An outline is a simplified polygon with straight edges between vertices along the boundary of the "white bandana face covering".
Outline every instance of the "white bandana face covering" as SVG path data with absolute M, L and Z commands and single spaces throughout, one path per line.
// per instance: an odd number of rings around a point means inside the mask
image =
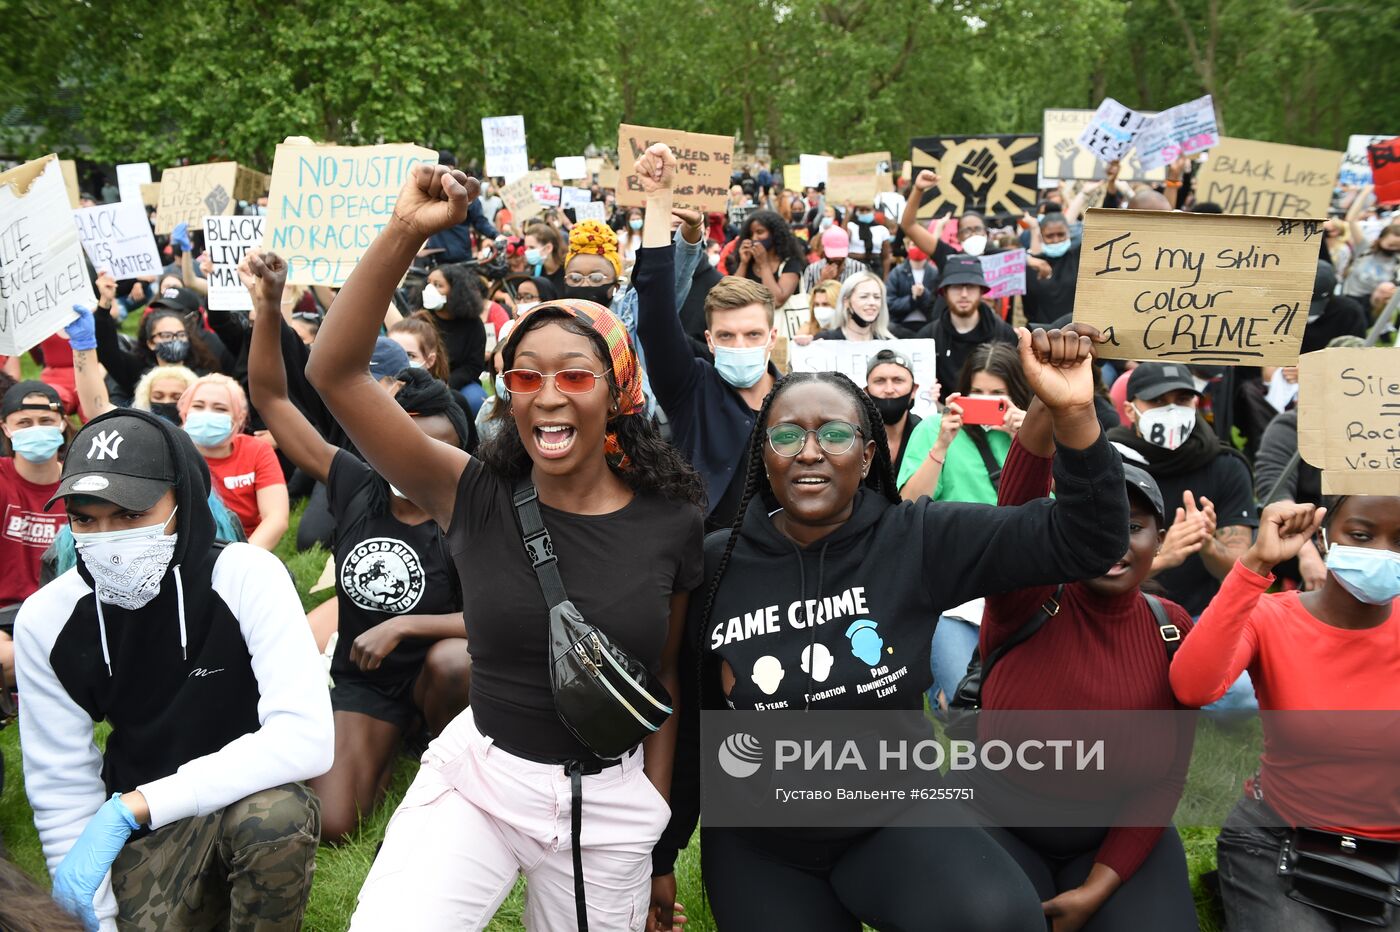
M 93 579 L 95 592 L 99 601 L 130 610 L 142 608 L 159 594 L 161 582 L 169 566 L 178 536 L 165 534 L 164 529 L 175 516 L 173 511 L 169 518 L 157 525 L 107 532 L 73 533 L 75 547 Z

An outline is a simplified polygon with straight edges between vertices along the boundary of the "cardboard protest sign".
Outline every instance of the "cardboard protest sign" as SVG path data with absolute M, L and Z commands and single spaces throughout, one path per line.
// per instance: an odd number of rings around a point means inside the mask
M 918 386 L 913 411 L 920 416 L 934 408 L 934 387 L 937 383 L 935 344 L 934 339 L 909 339 L 905 340 L 877 341 L 816 340 L 805 346 L 791 345 L 789 359 L 791 370 L 812 372 L 831 371 L 843 373 L 859 386 L 864 387 L 869 357 L 883 349 L 891 349 L 906 356 L 913 366 L 914 380 Z
M 622 124 L 619 128 L 618 153 L 623 165 L 621 182 L 617 187 L 617 203 L 621 206 L 645 206 L 645 196 L 640 182 L 632 171 L 633 164 L 653 143 L 662 142 L 670 146 L 678 161 L 673 187 L 673 206 L 705 212 L 722 212 L 725 207 L 733 160 L 734 139 L 730 137 Z
M 912 161 L 914 174 L 929 168 L 940 176 L 940 184 L 927 191 L 917 217 L 927 219 L 941 216 L 958 216 L 971 210 L 1003 220 L 1035 209 L 1037 198 L 1037 163 L 1040 156 L 1040 137 L 1019 135 L 918 137 L 912 140 Z
M 72 160 L 60 160 L 61 172 L 70 203 L 71 208 L 77 210 L 80 206 L 80 191 L 77 176 L 76 163 Z
M 1164 167 L 1183 155 L 1189 155 L 1217 146 L 1220 140 L 1211 94 L 1168 109 L 1148 119 L 1135 138 L 1134 144 L 1140 164 L 1146 168 Z
M 601 188 L 610 189 L 616 191 L 621 182 L 620 171 L 617 166 L 605 161 L 597 173 L 597 180 Z
M 534 184 L 531 174 L 524 175 L 500 189 L 500 195 L 506 207 L 511 213 L 518 230 L 525 221 L 542 214 L 545 208 L 534 196 Z
M 390 218 L 402 185 L 419 164 L 437 164 L 437 151 L 408 144 L 395 144 L 358 147 L 314 144 L 307 142 L 284 142 L 276 147 L 263 248 L 276 252 L 288 262 L 288 283 L 338 287 L 343 284 L 373 240 Z
M 1304 460 L 1321 470 L 1323 494 L 1400 495 L 1400 377 L 1394 348 L 1364 348 L 1332 348 L 1306 354 L 1299 358 L 1298 423 L 1298 450 Z
M 873 205 L 875 196 L 878 192 L 876 175 L 871 167 L 838 159 L 834 159 L 826 164 L 826 197 L 828 202 L 834 204 L 844 204 L 848 202 L 858 205 Z
M 485 155 L 485 173 L 490 176 L 502 177 L 509 183 L 529 171 L 527 147 L 523 115 L 481 118 Z
M 1223 137 L 1196 175 L 1197 202 L 1216 202 L 1228 214 L 1317 219 L 1326 218 L 1337 176 L 1341 152 Z
M 117 281 L 135 279 L 144 275 L 158 275 L 163 266 L 144 204 L 137 202 L 122 201 L 117 203 L 81 209 L 73 212 L 73 219 L 85 251 L 95 271 L 108 271 Z
M 828 179 L 828 163 L 832 160 L 828 157 L 820 155 L 800 154 L 799 169 L 799 181 L 804 188 L 817 187 L 826 183 Z
M 1042 174 L 1045 180 L 1102 180 L 1105 176 L 1106 164 L 1079 143 L 1079 138 L 1093 118 L 1095 111 L 1084 109 L 1045 109 L 1043 115 L 1042 154 L 1044 162 Z M 1119 178 L 1124 182 L 1165 180 L 1165 168 L 1146 170 L 1135 151 L 1130 151 L 1121 161 Z M 1141 115 L 1150 117 L 1155 114 L 1150 111 L 1138 111 Z
M 1025 295 L 1026 289 L 1027 252 L 1023 249 L 1014 249 L 997 254 L 980 256 L 984 277 L 991 290 L 983 298 L 991 300 L 1016 295 Z
M 587 173 L 586 177 L 590 179 L 600 171 L 605 163 L 603 157 L 587 157 L 585 160 Z
M 1082 131 L 1078 140 L 1080 144 L 1106 162 L 1120 160 L 1132 145 L 1134 137 L 1147 120 L 1146 116 L 1123 105 L 1111 97 L 1106 97 L 1092 115 L 1089 125 Z
M 889 152 L 874 152 L 826 161 L 826 197 L 829 202 L 835 204 L 853 203 L 860 206 L 873 205 L 876 195 L 894 190 L 890 170 L 892 159 Z
M 580 180 L 588 178 L 587 159 L 583 156 L 572 156 L 570 157 L 558 157 L 554 159 L 554 168 L 561 180 Z
M 159 206 L 160 185 L 159 181 L 141 185 L 141 201 L 144 206 L 155 207 Z
M 1369 146 L 1383 142 L 1392 137 L 1384 135 L 1351 135 L 1344 153 L 1338 180 L 1338 185 L 1361 186 L 1372 184 L 1372 174 L 1367 150 Z
M 241 281 L 237 271 L 238 265 L 248 251 L 261 243 L 264 235 L 264 216 L 249 216 L 209 216 L 204 219 L 205 246 L 213 264 L 213 269 L 206 282 L 208 288 L 207 307 L 212 310 L 239 311 L 252 311 L 252 297 Z
M 251 201 L 268 193 L 268 176 L 244 167 L 234 161 L 168 168 L 162 173 L 156 232 L 161 235 L 170 234 L 179 223 L 188 223 L 191 229 L 198 229 L 205 215 L 226 215 L 234 213 L 238 201 Z
M 800 191 L 805 187 L 801 182 L 801 170 L 799 164 L 786 164 L 782 166 L 782 177 L 784 186 L 791 190 Z
M 1381 205 L 1392 205 L 1400 202 L 1400 136 L 1372 145 L 1368 147 L 1368 157 L 1372 171 L 1376 202 Z
M 121 202 L 143 203 L 141 197 L 141 185 L 151 183 L 153 179 L 150 164 L 146 162 L 120 164 L 116 165 L 116 173 Z
M 73 318 L 72 304 L 96 304 L 71 210 L 59 160 L 51 154 L 0 174 L 0 355 L 20 355 L 66 326 Z
M 1210 214 L 1090 209 L 1085 219 L 1073 319 L 1098 327 L 1110 340 L 1099 352 L 1109 358 L 1170 361 L 1212 365 L 1293 365 L 1297 361 L 1310 303 L 1323 222 Z

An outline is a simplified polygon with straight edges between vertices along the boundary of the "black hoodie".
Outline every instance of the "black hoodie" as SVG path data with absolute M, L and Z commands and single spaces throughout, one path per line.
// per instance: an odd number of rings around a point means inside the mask
M 801 548 L 780 532 L 759 504 L 749 507 L 707 621 L 699 617 L 729 531 L 712 533 L 706 540 L 706 582 L 693 597 L 688 642 L 701 653 L 699 697 L 682 702 L 682 710 L 707 709 L 919 709 L 932 679 L 928 654 L 935 623 L 943 611 L 977 597 L 1095 577 L 1108 570 L 1127 550 L 1128 507 L 1119 455 L 1102 435 L 1087 451 L 1059 449 L 1055 458 L 1056 497 L 1014 507 L 921 500 L 894 504 L 867 489 L 858 490 L 850 520 L 811 547 Z M 674 819 L 654 857 L 654 870 L 662 872 L 674 855 L 665 844 L 683 846 L 692 830 L 698 779 L 690 731 L 683 720 L 673 783 Z M 727 699 L 720 686 L 720 661 L 728 661 L 737 681 Z
M 112 417 L 143 418 L 161 430 L 177 463 L 175 549 L 157 596 L 140 609 L 130 610 L 96 600 L 84 560 L 27 599 L 19 615 L 16 632 L 26 784 L 50 870 L 56 867 L 95 810 L 112 793 L 141 789 L 150 807 L 152 829 L 189 816 L 207 814 L 258 791 L 325 773 L 333 755 L 332 721 L 323 670 L 292 581 L 276 556 L 242 542 L 216 547 L 207 465 L 183 430 L 148 412 L 123 408 L 93 420 L 90 425 Z M 101 758 L 92 742 L 92 723 L 105 720 L 113 727 Z M 106 885 L 98 898 L 99 918 L 115 904 Z

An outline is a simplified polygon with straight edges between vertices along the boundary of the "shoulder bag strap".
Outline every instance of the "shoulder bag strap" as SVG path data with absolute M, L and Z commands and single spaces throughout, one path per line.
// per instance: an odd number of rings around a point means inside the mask
M 558 568 L 552 540 L 545 527 L 539 506 L 537 490 L 527 477 L 516 482 L 513 493 L 513 502 L 521 527 L 523 543 L 551 612 L 568 600 Z M 571 833 L 571 854 L 573 866 L 577 924 L 579 932 L 588 932 L 588 926 L 583 868 L 581 856 L 582 769 L 579 761 L 572 761 L 564 767 L 570 779 L 571 797 L 570 815 Z
M 1145 598 L 1153 615 L 1165 648 L 1169 666 L 1181 642 L 1182 634 L 1178 626 L 1168 620 L 1165 608 L 1160 599 L 1152 595 L 1144 593 Z
M 544 524 L 538 501 L 537 491 L 529 478 L 518 480 L 515 486 L 513 500 L 521 528 L 526 553 L 531 562 L 546 600 L 551 610 L 569 600 L 559 573 L 552 540 Z
M 1031 637 L 1052 617 L 1059 613 L 1062 584 L 1044 601 L 1035 614 L 1010 637 L 991 652 L 982 664 L 982 680 L 985 684 L 992 669 L 1005 653 Z
M 969 425 L 965 432 L 976 447 L 983 461 L 993 488 L 999 490 L 999 481 L 1002 469 L 991 450 L 989 440 L 986 435 L 985 429 L 977 425 Z

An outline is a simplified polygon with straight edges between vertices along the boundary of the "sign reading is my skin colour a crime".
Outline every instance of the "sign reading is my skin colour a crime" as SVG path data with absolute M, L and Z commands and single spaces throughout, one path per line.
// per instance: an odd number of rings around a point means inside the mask
M 1297 362 L 1311 297 L 1321 234 L 1321 220 L 1093 209 L 1085 219 L 1075 303 L 1075 320 L 1098 327 L 1109 340 L 1100 353 L 1109 358 L 1235 365 L 1293 365 Z

